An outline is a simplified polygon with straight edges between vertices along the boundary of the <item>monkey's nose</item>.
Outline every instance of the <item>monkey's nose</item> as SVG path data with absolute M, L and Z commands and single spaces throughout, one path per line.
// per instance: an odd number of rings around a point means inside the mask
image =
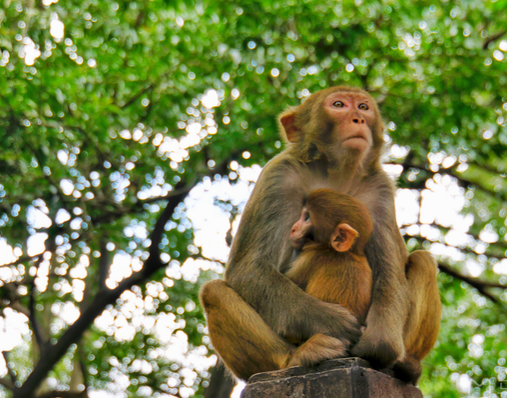
M 366 121 L 362 118 L 354 118 L 353 121 L 353 123 L 360 124 L 364 124 L 365 122 Z

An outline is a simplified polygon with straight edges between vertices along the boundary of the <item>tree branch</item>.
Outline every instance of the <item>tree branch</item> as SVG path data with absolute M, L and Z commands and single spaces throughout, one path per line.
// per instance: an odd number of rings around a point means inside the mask
M 27 262 L 28 261 L 36 261 L 40 258 L 39 257 L 43 255 L 43 253 L 38 255 L 32 256 L 26 256 L 18 258 L 18 259 L 11 263 L 5 264 L 1 266 L 0 265 L 0 269 L 5 268 Z
M 463 252 L 477 256 L 478 255 L 483 254 L 488 257 L 495 258 L 501 260 L 506 258 L 505 255 L 488 253 L 489 252 L 481 253 L 477 253 L 472 249 L 468 247 L 463 248 L 449 245 L 440 241 L 433 241 L 421 236 L 411 235 L 404 235 L 410 239 L 415 239 L 421 242 L 427 241 L 433 243 L 439 243 L 444 245 L 449 248 L 456 249 Z M 424 224 L 426 225 L 433 226 L 440 229 L 445 229 L 449 231 L 450 228 L 440 226 L 440 225 L 434 223 L 432 224 Z M 468 233 L 471 237 L 475 239 L 480 241 L 480 238 L 472 234 Z M 422 224 L 407 224 L 403 226 L 417 225 L 419 226 Z
M 56 233 L 51 233 L 52 229 L 56 223 L 52 219 L 53 226 L 46 228 L 39 229 L 38 232 L 44 232 L 48 234 L 48 240 L 45 242 L 48 242 L 46 249 L 42 253 L 32 256 L 24 256 L 19 258 L 13 262 L 0 266 L 0 271 L 2 268 L 6 268 L 31 261 L 34 261 L 36 265 L 41 262 L 45 253 L 50 252 L 53 256 L 57 247 L 55 242 L 53 238 L 58 234 Z M 59 233 L 61 229 L 57 227 Z
M 123 109 L 131 105 L 132 104 L 144 94 L 154 88 L 154 84 L 151 84 L 149 85 L 136 94 L 120 107 Z
M 116 289 L 99 292 L 87 308 L 81 314 L 74 324 L 65 331 L 56 344 L 46 351 L 46 355 L 43 361 L 39 361 L 22 386 L 14 391 L 14 398 L 29 398 L 33 397 L 35 392 L 40 384 L 46 377 L 48 373 L 56 364 L 67 351 L 71 344 L 76 343 L 80 340 L 83 334 L 93 322 L 96 317 L 100 315 L 108 304 L 113 304 L 124 291 L 145 280 L 158 270 L 164 266 L 159 257 L 159 246 L 165 229 L 165 225 L 172 215 L 176 207 L 194 186 L 186 186 L 182 180 L 176 187 L 176 191 L 180 193 L 171 197 L 162 213 L 158 219 L 153 230 L 150 235 L 151 244 L 149 252 L 150 256 L 145 262 L 142 270 L 134 274 L 130 277 L 122 281 Z M 57 395 L 49 395 L 42 398 L 50 398 Z M 76 398 L 75 394 L 68 398 Z M 59 391 L 60 397 L 65 397 Z
M 495 303 L 498 303 L 498 298 L 493 295 L 486 290 L 486 288 L 497 288 L 506 289 L 507 287 L 501 284 L 497 283 L 484 282 L 476 278 L 466 276 L 461 274 L 455 270 L 448 266 L 442 263 L 438 263 L 439 270 L 443 272 L 468 284 L 479 291 L 483 295 L 487 297 Z
M 101 291 L 107 289 L 105 282 L 107 278 L 109 271 L 109 265 L 110 267 L 109 260 L 110 260 L 108 251 L 106 247 L 105 237 L 103 236 L 100 243 L 100 248 L 99 271 L 99 290 Z
M 56 190 L 61 203 L 62 203 L 62 207 L 70 213 L 71 213 L 69 206 L 69 202 L 66 197 L 66 196 L 60 186 L 51 176 L 47 174 L 43 171 L 44 163 L 38 152 L 29 142 L 30 141 L 25 140 L 24 143 L 31 151 L 37 160 L 38 164 L 41 165 L 39 169 L 42 175 L 47 181 L 50 187 L 52 187 Z M 53 225 L 57 224 L 52 219 Z
M 7 298 L 9 300 L 9 304 L 6 304 L 5 307 L 9 307 L 23 314 L 29 318 L 30 314 L 29 309 L 24 306 L 20 303 L 20 297 L 17 292 L 17 282 L 8 282 L 2 287 L 5 289 Z M 2 304 L 1 308 L 3 309 L 4 307 Z M 4 295 L 2 298 L 6 298 Z
M 477 278 L 467 276 L 460 273 L 449 266 L 440 262 L 438 265 L 439 270 L 468 284 L 479 291 L 483 295 L 487 297 L 495 303 L 498 303 L 498 298 L 493 295 L 486 290 L 488 288 L 494 288 L 507 289 L 507 286 L 499 283 L 483 281 Z M 419 236 L 410 236 L 410 238 L 414 238 L 420 241 L 424 241 L 433 242 Z M 462 251 L 467 249 L 458 249 Z M 490 257 L 496 257 L 495 255 Z
M 86 390 L 81 392 L 59 391 L 53 391 L 47 392 L 37 396 L 37 398 L 88 398 L 88 396 Z
M 149 237 L 151 244 L 148 257 L 141 270 L 123 281 L 114 290 L 105 290 L 98 293 L 87 308 L 82 310 L 79 318 L 61 336 L 56 344 L 47 349 L 44 361 L 39 361 L 22 386 L 14 391 L 13 398 L 33 398 L 36 390 L 47 376 L 48 372 L 54 367 L 67 351 L 71 344 L 78 343 L 83 334 L 104 310 L 106 306 L 115 302 L 124 291 L 146 280 L 157 271 L 165 266 L 160 259 L 159 245 L 165 230 L 165 226 L 171 217 L 177 205 L 182 202 L 191 189 L 196 185 L 197 181 L 207 175 L 213 175 L 221 172 L 224 173 L 231 159 L 231 155 L 212 170 L 202 174 L 191 183 L 187 183 L 183 180 L 176 184 L 175 189 L 166 196 L 167 204 L 158 219 Z M 62 392 L 58 392 L 62 398 Z M 70 398 L 76 398 L 75 394 Z M 163 200 L 163 197 L 156 200 Z M 52 396 L 46 397 L 41 398 L 51 398 Z
M 104 169 L 102 163 L 107 160 L 118 169 L 118 166 L 114 160 L 109 156 L 109 160 L 107 155 L 98 144 L 96 138 L 93 134 L 89 134 L 86 130 L 80 126 L 69 125 L 67 124 L 61 124 L 43 123 L 40 125 L 48 128 L 57 129 L 61 128 L 71 130 L 75 130 L 79 132 L 88 142 L 92 143 L 99 156 L 100 162 L 99 164 L 100 168 Z M 68 112 L 71 112 L 70 107 Z
M 35 289 L 35 278 L 32 278 L 29 284 L 30 285 L 29 302 L 29 318 L 37 344 L 39 348 L 40 358 L 43 356 L 45 347 L 45 342 L 42 334 L 42 330 L 41 326 L 38 321 L 36 316 L 34 291 Z M 42 259 L 42 255 L 40 258 Z
M 136 202 L 133 206 L 129 207 L 125 207 L 121 208 L 114 212 L 108 212 L 99 216 L 92 218 L 91 222 L 95 224 L 96 223 L 101 223 L 106 222 L 113 218 L 117 218 L 135 211 L 141 210 L 144 204 L 167 200 L 171 200 L 171 198 L 177 197 L 181 194 L 182 190 L 186 192 L 186 188 L 181 189 L 176 189 L 170 192 L 165 196 L 156 197 L 152 198 L 148 198 L 145 200 Z
M 484 170 L 490 173 L 501 174 L 499 175 L 507 173 L 507 170 L 502 171 L 495 167 L 491 165 L 481 164 L 474 162 L 468 161 L 467 163 L 471 166 L 473 166 Z
M 88 396 L 88 370 L 84 361 L 85 355 L 82 345 L 79 345 L 78 353 L 79 355 L 79 364 L 83 379 L 83 383 L 85 387 L 85 391 Z
M 485 41 L 483 45 L 483 50 L 484 50 L 488 49 L 489 45 L 499 39 L 504 35 L 507 33 L 507 30 L 504 30 L 492 36 Z
M 455 171 L 455 166 L 448 169 L 444 169 L 440 168 L 438 172 L 434 172 L 425 167 L 428 165 L 418 165 L 410 163 L 396 163 L 402 165 L 405 169 L 409 168 L 413 168 L 425 171 L 433 175 L 440 174 L 446 174 L 454 178 L 456 178 L 462 187 L 472 187 L 482 191 L 491 196 L 495 198 L 503 201 L 507 201 L 507 192 L 497 192 L 481 185 L 480 183 L 473 181 L 467 179 L 461 176 L 457 175 Z

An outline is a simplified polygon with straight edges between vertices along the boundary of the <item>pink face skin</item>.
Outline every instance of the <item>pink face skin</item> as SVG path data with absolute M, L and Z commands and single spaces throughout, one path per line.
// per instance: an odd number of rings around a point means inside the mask
M 313 226 L 311 221 L 310 214 L 306 207 L 303 207 L 302 213 L 300 218 L 293 226 L 291 230 L 290 239 L 291 244 L 294 248 L 298 249 L 302 249 L 305 242 L 305 239 L 304 239 Z
M 330 94 L 324 101 L 323 104 L 324 109 L 335 122 L 335 135 L 339 140 L 341 148 L 357 149 L 363 154 L 373 145 L 373 141 L 371 127 L 375 120 L 375 113 L 370 99 L 364 95 L 359 93 L 345 92 L 338 92 Z

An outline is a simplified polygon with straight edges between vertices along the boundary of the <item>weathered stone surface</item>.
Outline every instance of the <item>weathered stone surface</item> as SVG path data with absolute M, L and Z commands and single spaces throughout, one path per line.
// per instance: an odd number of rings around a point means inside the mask
M 393 377 L 389 370 L 379 371 L 372 369 L 368 362 L 359 358 L 347 358 L 327 361 L 314 368 L 295 367 L 278 371 L 261 373 L 251 376 L 241 398 L 284 398 L 288 397 L 295 398 L 422 398 L 422 394 L 418 388 L 408 385 Z

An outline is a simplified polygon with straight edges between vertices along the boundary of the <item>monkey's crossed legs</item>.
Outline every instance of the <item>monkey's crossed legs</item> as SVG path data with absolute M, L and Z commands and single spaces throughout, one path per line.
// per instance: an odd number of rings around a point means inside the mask
M 273 332 L 256 311 L 223 281 L 218 280 L 207 283 L 201 291 L 201 301 L 206 312 L 210 337 L 215 348 L 227 366 L 238 378 L 246 380 L 255 373 L 282 369 L 290 366 L 315 364 L 326 359 L 344 357 L 346 353 L 345 344 L 339 340 L 322 334 L 314 335 L 304 344 L 298 348 Z M 406 269 L 406 276 L 410 294 L 411 310 L 405 324 L 403 340 L 405 344 L 406 352 L 405 358 L 393 367 L 400 373 L 408 373 L 404 378 L 415 382 L 420 374 L 419 362 L 432 348 L 438 335 L 441 307 L 436 279 L 436 264 L 431 255 L 423 251 L 418 251 L 411 254 Z

